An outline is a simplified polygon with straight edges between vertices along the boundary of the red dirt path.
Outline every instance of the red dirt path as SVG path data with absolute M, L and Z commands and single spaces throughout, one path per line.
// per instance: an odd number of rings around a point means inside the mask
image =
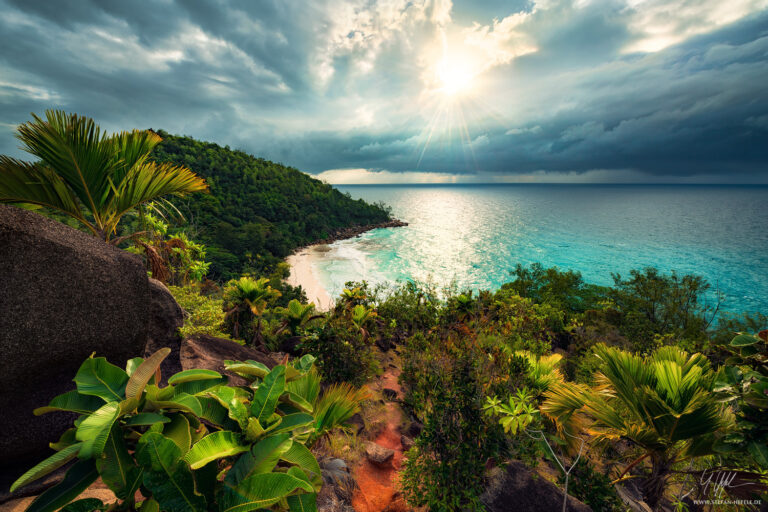
M 397 402 L 386 402 L 386 424 L 373 442 L 383 447 L 391 449 L 395 452 L 391 466 L 384 468 L 379 468 L 366 459 L 354 469 L 354 474 L 358 487 L 353 496 L 352 504 L 356 512 L 403 512 L 408 510 L 403 499 L 397 491 L 398 473 L 402 463 L 403 455 L 400 427 L 403 419 L 401 410 Z M 380 377 L 377 388 L 387 388 L 396 390 L 400 399 L 402 392 L 397 381 L 400 371 L 396 368 L 390 368 Z

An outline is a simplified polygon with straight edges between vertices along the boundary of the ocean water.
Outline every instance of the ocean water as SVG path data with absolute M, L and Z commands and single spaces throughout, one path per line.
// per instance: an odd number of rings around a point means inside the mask
M 440 287 L 454 282 L 460 289 L 495 289 L 510 280 L 509 271 L 517 264 L 535 263 L 580 271 L 589 283 L 612 285 L 611 272 L 627 275 L 629 270 L 652 266 L 666 272 L 701 274 L 726 297 L 721 309 L 734 312 L 757 311 L 768 313 L 768 186 L 593 185 L 380 185 L 376 186 L 337 186 L 353 197 L 390 204 L 396 217 L 410 223 L 408 227 L 374 230 L 354 239 L 335 242 L 315 266 L 319 279 L 333 297 L 339 294 L 346 281 L 365 279 L 373 283 L 409 280 L 430 281 Z

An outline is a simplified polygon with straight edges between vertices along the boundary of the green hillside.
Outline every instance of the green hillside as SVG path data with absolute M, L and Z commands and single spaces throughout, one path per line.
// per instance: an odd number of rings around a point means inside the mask
M 157 131 L 164 140 L 153 152 L 154 159 L 160 162 L 168 161 L 188 167 L 206 180 L 210 187 L 211 194 L 193 194 L 175 202 L 189 222 L 188 229 L 194 238 L 208 245 L 208 260 L 212 262 L 210 278 L 227 279 L 248 271 L 264 272 L 298 247 L 330 237 L 343 228 L 381 223 L 390 219 L 390 213 L 385 206 L 353 199 L 330 186 L 295 169 L 219 145 Z

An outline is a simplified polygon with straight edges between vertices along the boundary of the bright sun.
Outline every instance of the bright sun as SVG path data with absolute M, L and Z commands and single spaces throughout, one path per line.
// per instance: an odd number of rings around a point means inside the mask
M 440 91 L 447 96 L 456 96 L 468 92 L 471 88 L 474 76 L 469 66 L 465 63 L 458 60 L 453 60 L 445 57 L 437 66 L 437 75 L 440 85 Z

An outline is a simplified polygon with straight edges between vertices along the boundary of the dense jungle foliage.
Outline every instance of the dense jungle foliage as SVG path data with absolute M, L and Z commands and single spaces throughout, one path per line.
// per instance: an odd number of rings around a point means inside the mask
M 390 213 L 385 206 L 352 199 L 336 189 L 293 168 L 252 156 L 244 152 L 186 137 L 171 135 L 161 130 L 157 132 L 164 140 L 153 150 L 152 157 L 156 162 L 167 162 L 187 167 L 206 180 L 211 194 L 196 194 L 173 200 L 188 221 L 187 232 L 208 247 L 208 260 L 211 264 L 209 277 L 221 281 L 236 277 L 243 273 L 271 271 L 276 264 L 298 247 L 329 237 L 342 228 L 382 223 L 390 219 Z
M 614 278 L 613 287 L 585 284 L 579 273 L 533 265 L 513 269 L 510 282 L 495 291 L 460 291 L 410 283 L 388 287 L 349 282 L 331 311 L 320 312 L 297 296 L 286 303 L 274 279 L 245 277 L 231 281 L 220 291 L 184 289 L 218 308 L 213 327 L 245 343 L 276 351 L 317 356 L 317 368 L 328 382 L 366 383 L 382 372 L 381 353 L 394 347 L 400 355 L 402 405 L 420 432 L 407 456 L 402 473 L 402 492 L 411 505 L 437 510 L 483 510 L 480 498 L 488 466 L 518 458 L 533 468 L 547 464 L 571 494 L 599 510 L 625 510 L 615 487 L 635 484 L 637 500 L 643 500 L 653 509 L 694 506 L 692 500 L 713 498 L 724 493 L 734 499 L 765 499 L 768 442 L 768 330 L 755 334 L 768 320 L 763 314 L 736 316 L 718 311 L 717 297 L 702 277 L 661 273 L 652 267 Z M 737 473 L 739 483 L 719 489 L 701 483 L 715 470 Z

